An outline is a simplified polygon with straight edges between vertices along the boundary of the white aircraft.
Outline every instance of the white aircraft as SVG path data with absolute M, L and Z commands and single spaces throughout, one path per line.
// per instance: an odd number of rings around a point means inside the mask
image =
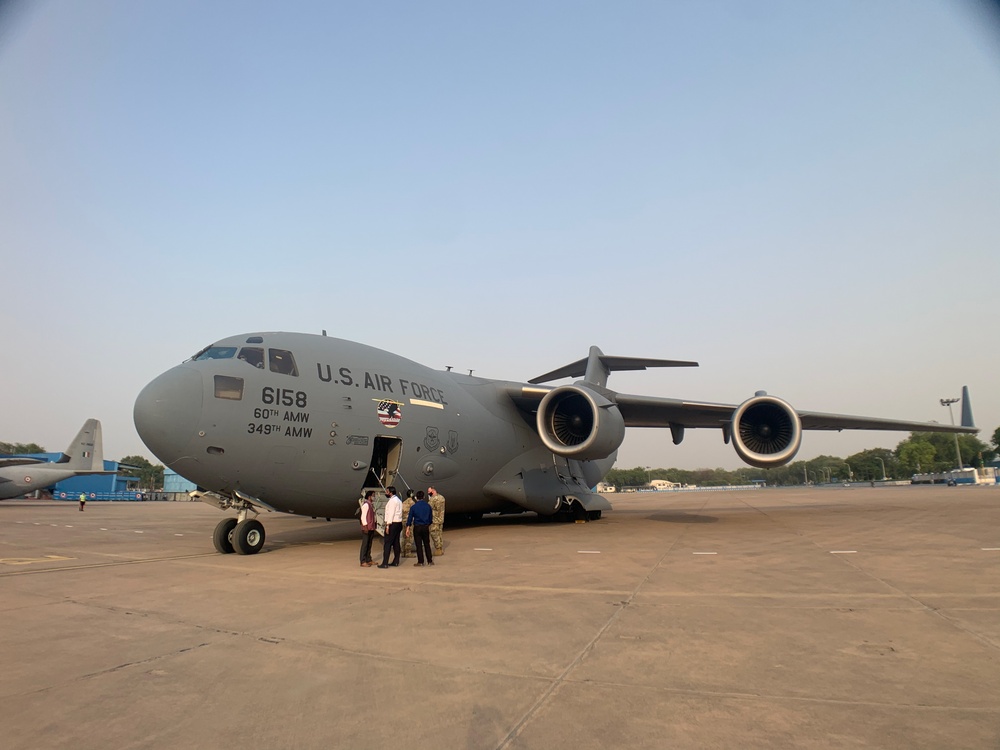
M 112 474 L 117 472 L 104 470 L 101 425 L 97 419 L 88 419 L 62 456 L 55 461 L 26 457 L 16 457 L 0 458 L 0 499 L 14 498 L 37 490 L 46 488 L 66 479 L 79 475 Z

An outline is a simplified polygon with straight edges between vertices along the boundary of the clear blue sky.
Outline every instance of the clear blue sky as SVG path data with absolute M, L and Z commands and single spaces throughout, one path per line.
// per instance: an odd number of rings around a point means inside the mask
M 472 368 L 478 375 L 524 380 L 584 356 L 592 343 L 613 354 L 699 360 L 701 369 L 615 374 L 610 385 L 626 392 L 737 403 L 762 388 L 806 409 L 947 422 L 940 400 L 969 385 L 984 439 L 1000 424 L 996 303 L 1000 268 L 1000 30 L 984 7 L 969 0 L 788 2 L 287 3 L 100 0 L 78 3 L 44 1 L 11 5 L 0 18 L 0 232 L 4 405 L 0 439 L 63 449 L 87 416 L 102 419 L 107 458 L 146 452 L 130 422 L 133 400 L 145 382 L 219 337 L 252 330 L 320 331 L 392 350 L 435 367 Z M 676 448 L 665 431 L 630 431 L 619 466 L 736 467 L 739 459 L 717 432 L 693 433 Z M 883 433 L 806 434 L 799 458 L 894 445 L 905 435 Z

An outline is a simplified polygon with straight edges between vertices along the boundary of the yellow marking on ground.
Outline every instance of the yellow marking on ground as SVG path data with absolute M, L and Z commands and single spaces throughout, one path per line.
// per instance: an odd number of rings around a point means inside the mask
M 40 558 L 0 558 L 0 564 L 15 565 L 25 565 L 37 563 L 49 562 L 57 560 L 72 560 L 77 558 L 54 555 L 48 555 Z

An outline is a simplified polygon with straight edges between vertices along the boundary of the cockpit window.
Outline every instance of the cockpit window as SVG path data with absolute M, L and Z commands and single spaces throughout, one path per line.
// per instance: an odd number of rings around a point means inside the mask
M 243 395 L 244 386 L 244 382 L 243 378 L 219 375 L 214 375 L 215 395 L 216 398 L 233 400 L 241 400 Z
M 292 353 L 286 350 L 269 349 L 269 368 L 271 372 L 298 376 L 297 368 Z
M 264 365 L 264 350 L 260 347 L 244 347 L 239 351 L 238 359 L 246 362 L 258 368 L 263 369 Z
M 210 346 L 194 357 L 195 361 L 217 359 L 226 359 L 233 358 L 237 351 L 236 347 L 228 347 Z

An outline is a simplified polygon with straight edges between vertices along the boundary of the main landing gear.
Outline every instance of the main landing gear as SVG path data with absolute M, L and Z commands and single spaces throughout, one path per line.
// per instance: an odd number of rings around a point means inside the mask
M 265 533 L 263 525 L 255 518 L 246 518 L 247 512 L 241 509 L 239 518 L 226 518 L 217 525 L 213 533 L 213 542 L 217 551 L 224 554 L 235 552 L 244 555 L 256 554 L 262 549 L 265 539 Z

